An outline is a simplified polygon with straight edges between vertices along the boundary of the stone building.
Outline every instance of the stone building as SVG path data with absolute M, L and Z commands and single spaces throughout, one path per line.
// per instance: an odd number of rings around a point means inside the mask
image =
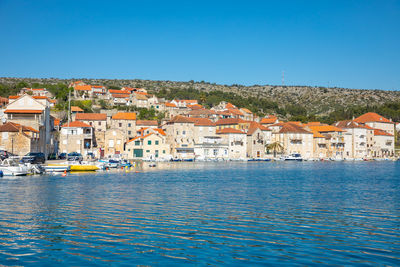
M 31 127 L 25 126 L 12 122 L 8 122 L 0 126 L 0 149 L 5 150 L 14 154 L 21 156 L 25 155 L 30 152 L 40 152 L 39 132 Z
M 99 155 L 96 149 L 93 145 L 94 144 L 93 135 L 93 127 L 90 125 L 80 121 L 72 121 L 74 122 L 67 123 L 61 126 L 60 139 L 60 152 L 65 153 L 77 152 L 85 156 L 90 152 L 97 156 Z

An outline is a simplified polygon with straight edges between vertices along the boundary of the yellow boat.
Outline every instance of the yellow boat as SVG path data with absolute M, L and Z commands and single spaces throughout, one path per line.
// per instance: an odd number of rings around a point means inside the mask
M 78 172 L 87 171 L 94 171 L 99 170 L 99 167 L 98 167 L 94 165 L 70 165 L 70 170 L 73 171 L 80 171 Z

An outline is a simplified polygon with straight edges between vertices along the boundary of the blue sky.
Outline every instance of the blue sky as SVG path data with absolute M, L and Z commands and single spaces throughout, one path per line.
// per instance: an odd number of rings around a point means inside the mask
M 400 1 L 389 0 L 379 1 L 358 0 L 332 1 L 328 0 L 312 1 L 165 1 L 55 1 L 36 1 L 0 0 L 0 76 L 13 77 L 104 78 L 166 80 L 185 81 L 189 80 L 214 82 L 224 84 L 281 84 L 283 70 L 286 85 L 314 85 L 372 89 L 400 90 Z

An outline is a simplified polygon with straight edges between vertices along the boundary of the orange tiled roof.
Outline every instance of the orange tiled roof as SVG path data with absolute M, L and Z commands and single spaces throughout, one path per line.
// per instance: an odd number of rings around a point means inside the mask
M 228 111 L 229 112 L 235 115 L 243 116 L 243 114 L 239 109 L 233 108 L 229 108 L 227 109 Z
M 125 90 L 121 90 L 109 89 L 108 91 L 112 94 L 130 94 L 129 92 Z
M 71 106 L 71 112 L 83 112 L 84 110 L 77 106 Z
M 194 123 L 191 119 L 183 116 L 178 115 L 174 117 L 168 122 L 171 123 Z
M 27 126 L 26 126 L 12 122 L 8 122 L 0 126 L 0 132 L 17 132 L 21 130 L 25 132 L 28 131 L 37 133 L 40 132 L 36 130 L 31 127 Z
M 188 104 L 192 104 L 190 103 L 195 104 L 199 103 L 198 102 L 197 100 L 174 100 L 177 102 L 183 102 Z
M 245 113 L 252 114 L 253 114 L 249 109 L 245 108 L 241 108 L 241 110 L 245 112 Z
M 356 122 L 360 123 L 375 122 L 389 123 L 393 123 L 393 122 L 376 113 L 370 112 L 369 112 L 360 116 L 353 120 Z
M 393 136 L 393 135 L 386 132 L 382 130 L 378 129 L 374 129 L 374 135 L 379 136 L 377 135 L 382 136 Z
M 309 126 L 309 127 L 312 131 L 325 132 L 343 132 L 343 130 L 337 127 L 330 125 L 320 125 L 318 126 Z
M 172 103 L 168 102 L 166 102 L 165 105 L 167 107 L 176 107 L 176 105 Z
M 225 106 L 225 108 L 230 109 L 228 108 L 237 109 L 235 108 L 237 107 L 232 104 L 228 102 Z
M 224 119 L 219 119 L 216 123 L 216 125 L 232 125 L 240 123 L 244 123 L 245 121 L 239 118 L 226 118 Z
M 48 99 L 48 97 L 46 96 L 32 96 L 32 98 L 37 99 Z
M 219 134 L 246 134 L 242 131 L 237 129 L 231 128 L 223 128 L 225 129 L 217 130 L 216 133 Z
M 191 105 L 187 105 L 187 107 L 192 109 L 193 110 L 201 109 L 204 107 L 202 105 L 198 104 L 193 104 Z
M 320 122 L 317 121 L 313 122 L 309 122 L 306 124 L 304 125 L 307 126 L 316 126 L 325 125 L 327 124 L 323 124 Z
M 165 136 L 166 134 L 162 129 L 158 128 L 155 128 L 157 129 L 153 129 L 158 132 L 162 135 Z
M 44 91 L 44 88 L 32 88 L 29 90 L 36 91 Z
M 105 121 L 107 119 L 107 115 L 103 113 L 77 113 L 75 119 L 78 120 L 95 121 Z
M 112 116 L 112 119 L 117 120 L 136 120 L 136 113 L 130 112 L 120 112 L 116 113 L 116 114 Z
M 66 123 L 60 127 L 92 127 L 92 126 L 83 122 L 79 121 L 73 121 L 69 123 Z
M 134 138 L 129 140 L 127 143 L 134 141 L 138 139 L 144 139 L 153 134 L 154 133 L 150 133 L 148 134 L 143 136 L 139 136 L 135 137 Z
M 287 123 L 282 123 L 282 127 L 279 132 L 280 133 L 295 133 L 306 134 L 310 134 L 312 133 L 304 129 L 299 125 L 295 123 L 289 122 L 285 122 Z
M 313 133 L 313 137 L 316 138 L 325 138 L 325 136 L 324 136 L 317 131 L 312 131 L 314 130 L 310 131 Z
M 10 94 L 9 99 L 17 99 L 21 97 L 21 96 L 16 95 L 12 95 L 12 97 Z
M 145 126 L 158 126 L 158 122 L 155 120 L 137 120 L 136 123 L 137 127 L 138 125 Z
M 76 85 L 74 89 L 78 91 L 91 91 L 92 89 L 91 85 Z
M 104 86 L 98 85 L 93 85 L 90 87 L 95 88 L 106 88 Z
M 257 122 L 252 122 L 254 121 L 250 122 L 249 128 L 247 132 L 247 135 L 251 135 L 258 129 L 262 130 L 263 131 L 271 131 L 270 129 L 264 126 Z
M 60 119 L 56 118 L 54 118 L 53 121 L 54 122 L 53 126 L 59 126 L 60 124 Z
M 130 96 L 130 94 L 112 94 L 112 97 L 115 98 L 129 98 Z
M 274 124 L 277 120 L 278 118 L 275 116 L 271 115 L 265 118 L 262 118 L 260 122 L 262 124 Z
M 191 121 L 193 121 L 195 126 L 216 126 L 216 124 L 210 120 L 206 118 L 190 118 Z
M 27 114 L 40 114 L 44 111 L 42 110 L 32 110 L 16 109 L 9 109 L 5 110 L 5 113 L 10 113 Z

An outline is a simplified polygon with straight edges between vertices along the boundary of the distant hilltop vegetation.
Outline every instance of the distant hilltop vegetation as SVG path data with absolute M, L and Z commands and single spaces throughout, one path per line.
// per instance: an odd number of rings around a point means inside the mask
M 211 102 L 219 95 L 211 92 L 218 92 L 227 100 L 240 107 L 245 106 L 255 112 L 261 114 L 274 113 L 289 118 L 297 117 L 330 116 L 335 112 L 346 112 L 350 114 L 356 109 L 360 113 L 366 110 L 370 111 L 375 110 L 385 104 L 392 103 L 400 103 L 400 91 L 395 91 L 352 89 L 348 89 L 332 87 L 290 86 L 256 85 L 249 86 L 239 85 L 223 85 L 201 81 L 202 82 L 190 81 L 186 82 L 145 80 L 135 79 L 130 80 L 122 79 L 64 79 L 48 78 L 44 79 L 38 78 L 0 78 L 0 85 L 3 89 L 0 93 L 3 96 L 7 96 L 4 88 L 18 87 L 19 82 L 25 83 L 32 87 L 41 86 L 62 84 L 67 85 L 74 81 L 80 80 L 88 84 L 103 85 L 110 88 L 132 87 L 139 88 L 144 88 L 160 97 L 170 98 L 185 99 L 195 98 L 204 103 Z

